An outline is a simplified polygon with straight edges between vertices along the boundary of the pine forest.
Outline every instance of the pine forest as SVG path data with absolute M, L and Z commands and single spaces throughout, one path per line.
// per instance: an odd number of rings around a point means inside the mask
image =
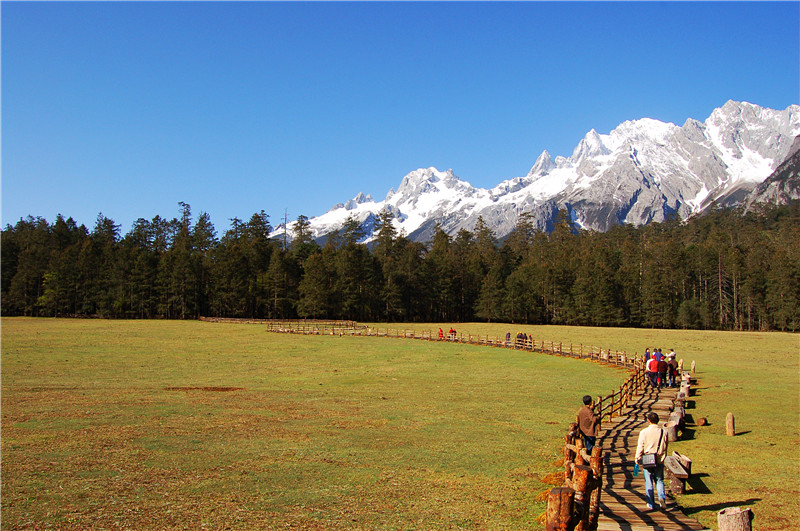
M 463 230 L 453 237 L 438 229 L 429 243 L 413 242 L 393 228 L 391 213 L 382 213 L 369 246 L 359 223 L 351 218 L 321 246 L 312 240 L 307 217 L 299 216 L 290 241 L 269 238 L 272 228 L 264 210 L 245 220 L 233 219 L 228 230 L 219 237 L 207 213 L 193 219 L 190 205 L 179 203 L 179 218 L 138 219 L 124 237 L 114 221 L 100 214 L 91 230 L 59 215 L 51 225 L 43 218 L 27 217 L 2 231 L 2 315 L 98 317 L 136 319 L 192 319 L 200 316 L 345 319 L 369 322 L 494 322 L 692 329 L 797 331 L 800 327 L 800 203 L 787 206 L 770 206 L 755 214 L 722 208 L 683 222 L 679 219 L 637 227 L 620 225 L 607 232 L 580 231 L 563 211 L 551 234 L 534 231 L 529 216 L 522 215 L 512 233 L 501 242 L 481 219 L 472 232 Z

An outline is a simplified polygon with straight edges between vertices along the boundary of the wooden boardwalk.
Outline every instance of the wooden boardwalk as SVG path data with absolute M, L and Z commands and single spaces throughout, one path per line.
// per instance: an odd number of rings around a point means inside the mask
M 656 391 L 648 387 L 631 400 L 628 407 L 612 421 L 604 421 L 601 433 L 604 456 L 604 474 L 597 531 L 661 531 L 706 529 L 695 520 L 684 515 L 669 494 L 669 486 L 666 480 L 667 498 L 667 510 L 649 510 L 646 506 L 644 474 L 641 470 L 638 477 L 633 476 L 635 451 L 639 433 L 648 423 L 644 416 L 648 411 L 655 411 L 663 423 L 668 417 L 678 389 L 664 389 Z

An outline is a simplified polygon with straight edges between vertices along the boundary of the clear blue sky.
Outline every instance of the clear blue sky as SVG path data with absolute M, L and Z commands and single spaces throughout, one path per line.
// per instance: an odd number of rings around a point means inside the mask
M 590 128 L 605 134 L 623 121 L 648 117 L 681 125 L 689 117 L 701 120 L 730 99 L 777 109 L 800 103 L 800 8 L 798 2 L 475 3 L 158 3 L 150 2 L 28 3 L 2 2 L 2 226 L 31 214 L 53 221 L 58 212 L 92 228 L 99 211 L 117 222 L 126 234 L 135 218 L 179 217 L 178 201 L 191 204 L 194 216 L 207 211 L 220 236 L 230 227 L 230 217 L 245 219 L 264 208 L 274 225 L 302 214 L 313 217 L 363 191 L 379 200 L 409 172 L 421 167 L 449 168 L 475 186 L 491 187 L 506 179 L 526 174 L 542 150 L 566 157 Z

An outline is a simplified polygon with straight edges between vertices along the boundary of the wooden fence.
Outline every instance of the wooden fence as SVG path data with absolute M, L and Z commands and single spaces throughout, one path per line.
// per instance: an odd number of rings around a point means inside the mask
M 438 330 L 420 330 L 385 327 L 369 327 L 353 321 L 276 320 L 254 320 L 214 319 L 219 322 L 250 322 L 266 325 L 269 332 L 318 335 L 363 336 L 414 339 L 432 341 L 440 341 L 521 350 L 590 360 L 622 367 L 632 370 L 643 367 L 644 361 L 635 354 L 631 355 L 621 351 L 579 344 L 578 345 L 533 338 L 519 339 L 512 337 L 508 340 L 503 337 L 484 335 L 476 335 L 457 332 L 451 335 L 444 331 L 440 339 Z M 606 397 L 609 401 L 604 407 L 604 414 L 609 416 L 620 409 L 619 398 L 626 392 L 621 385 L 619 392 Z
M 599 446 L 594 447 L 591 455 L 586 453 L 576 422 L 569 424 L 569 429 L 565 437 L 564 454 L 565 481 L 563 486 L 552 489 L 549 494 L 546 516 L 546 530 L 574 529 L 578 531 L 597 530 L 603 474 L 603 453 Z M 640 365 L 634 368 L 628 379 L 615 391 L 604 397 L 597 397 L 595 409 L 602 419 L 611 419 L 616 414 L 621 414 L 631 398 L 647 385 L 644 367 Z
M 600 509 L 600 497 L 602 488 L 603 466 L 603 457 L 602 450 L 598 445 L 593 448 L 591 455 L 587 454 L 577 430 L 577 424 L 573 424 L 571 430 L 565 438 L 564 452 L 565 466 L 565 481 L 563 486 L 551 489 L 549 493 L 546 517 L 546 527 L 548 531 L 558 529 L 574 529 L 578 531 L 585 531 L 597 529 Z

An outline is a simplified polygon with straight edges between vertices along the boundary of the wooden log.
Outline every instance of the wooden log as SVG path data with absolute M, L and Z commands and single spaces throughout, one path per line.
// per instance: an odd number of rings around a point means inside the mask
M 678 440 L 678 423 L 671 421 L 666 424 L 664 428 L 668 442 L 674 442 Z
M 751 531 L 751 523 L 754 515 L 749 508 L 743 509 L 738 507 L 722 509 L 718 514 L 718 531 Z
M 570 431 L 565 437 L 564 455 L 565 477 L 565 481 L 569 482 L 571 480 L 572 474 L 571 466 L 574 458 L 575 452 L 571 449 L 574 436 L 573 424 L 570 425 Z
M 733 413 L 729 412 L 726 418 L 726 434 L 729 436 L 735 436 L 736 432 L 735 429 L 735 419 Z
M 673 422 L 677 424 L 681 429 L 684 425 L 684 421 L 685 415 L 683 408 L 679 408 L 671 412 L 669 417 L 668 422 Z
M 572 487 L 575 491 L 575 497 L 576 501 L 585 501 L 585 494 L 587 490 L 587 484 L 592 481 L 593 473 L 590 466 L 582 465 L 575 465 L 573 472 Z
M 546 516 L 546 531 L 567 531 L 571 529 L 571 524 L 575 491 L 567 487 L 557 487 L 550 490 L 548 501 Z
M 589 524 L 590 518 L 590 500 L 595 488 L 594 481 L 589 481 L 585 493 L 583 501 L 576 501 L 575 506 L 577 521 L 574 531 L 591 531 L 591 528 Z
M 576 437 L 575 441 L 575 445 L 577 448 L 575 454 L 575 461 L 576 465 L 584 465 L 586 461 L 583 456 L 584 445 L 582 437 Z
M 592 468 L 593 476 L 598 479 L 601 479 L 603 460 L 602 449 L 599 445 L 595 445 L 592 450 L 590 461 L 590 467 Z
M 592 450 L 590 462 L 594 478 L 594 487 L 589 496 L 589 516 L 586 529 L 596 529 L 599 517 L 600 505 L 600 501 L 602 489 L 603 465 L 603 452 L 601 447 L 597 445 Z

